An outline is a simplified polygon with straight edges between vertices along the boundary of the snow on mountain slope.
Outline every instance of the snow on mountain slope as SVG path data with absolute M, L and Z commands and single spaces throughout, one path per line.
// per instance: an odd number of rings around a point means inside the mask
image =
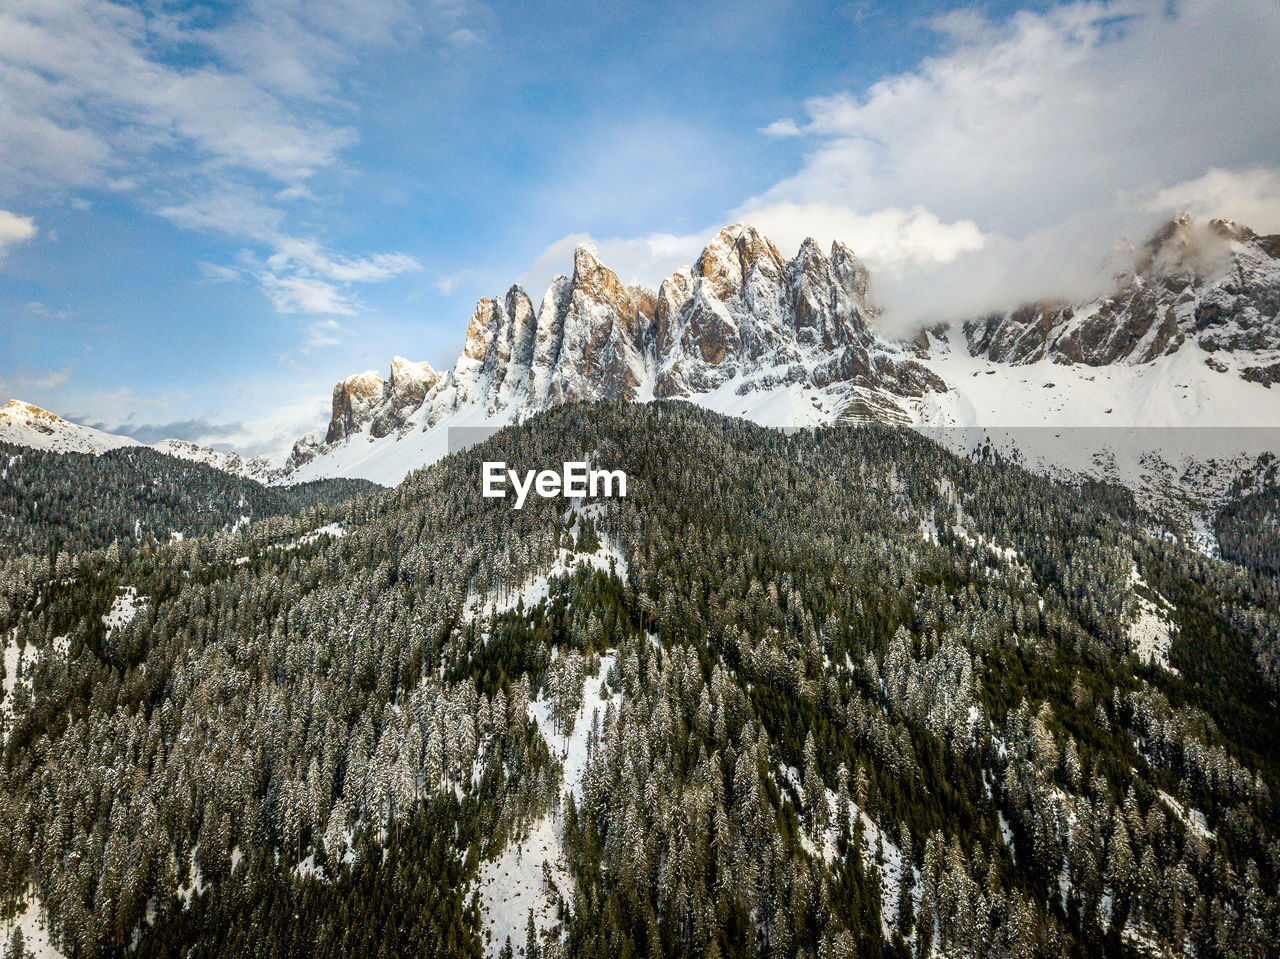
M 331 477 L 364 478 L 386 486 L 395 486 L 414 470 L 431 464 L 444 457 L 449 451 L 449 429 L 453 427 L 498 427 L 515 422 L 514 412 L 508 409 L 489 417 L 479 405 L 469 405 L 433 425 L 409 429 L 383 438 L 372 437 L 367 423 L 359 432 L 325 448 L 322 454 L 290 470 L 278 481 L 290 484 Z
M 718 232 L 691 268 L 678 269 L 656 292 L 622 283 L 587 243 L 575 250 L 573 275 L 556 277 L 536 311 L 524 291 L 514 285 L 502 299 L 484 298 L 478 303 L 467 330 L 465 346 L 452 371 L 423 374 L 424 392 L 416 402 L 393 397 L 377 370 L 356 374 L 334 388 L 331 420 L 323 441 L 316 436 L 299 441 L 285 469 L 287 481 L 348 474 L 392 483 L 447 451 L 445 426 L 509 424 L 568 400 L 688 398 L 741 415 L 744 408 L 772 425 L 814 424 L 854 418 L 907 423 L 901 400 L 946 387 L 904 345 L 878 340 L 870 327 L 878 309 L 867 298 L 868 271 L 842 243 L 834 243 L 828 254 L 808 240 L 793 259 L 785 260 L 769 240 L 749 225 L 735 224 Z
M 958 452 L 969 453 L 986 443 L 1038 471 L 1098 476 L 1138 489 L 1154 482 L 1152 452 L 1158 449 L 1165 464 L 1156 478 L 1162 483 L 1175 481 L 1196 463 L 1211 461 L 1224 465 L 1221 473 L 1199 477 L 1225 488 L 1237 471 L 1264 451 L 1280 452 L 1280 392 L 1206 365 L 1204 351 L 1193 341 L 1146 364 L 1097 367 L 1059 364 L 1047 359 L 1012 367 L 966 351 L 963 331 L 954 328 L 939 336 L 930 333 L 930 350 L 917 361 L 947 385 L 946 391 L 931 390 L 917 398 L 896 398 L 907 422 Z M 509 408 L 490 415 L 471 404 L 429 426 L 373 439 L 367 427 L 288 473 L 287 483 L 333 476 L 355 476 L 386 485 L 396 485 L 411 471 L 436 461 L 448 452 L 448 432 L 451 427 L 501 426 L 517 421 L 516 411 Z M 772 370 L 751 376 L 736 376 L 713 390 L 686 396 L 689 401 L 714 411 L 773 427 L 812 427 L 848 422 L 851 402 L 858 392 L 844 384 L 783 383 L 763 388 L 757 385 Z
M 98 454 L 117 448 L 142 445 L 138 441 L 72 423 L 35 405 L 12 399 L 0 411 L 0 441 L 60 453 L 79 453 Z
M 1012 366 L 968 353 L 961 330 L 953 329 L 940 336 L 930 334 L 929 356 L 921 361 L 952 386 L 946 393 L 932 393 L 911 405 L 912 420 L 922 432 L 958 453 L 970 455 L 986 447 L 1037 472 L 1069 480 L 1092 476 L 1133 489 L 1142 503 L 1189 527 L 1202 548 L 1212 551 L 1212 538 L 1203 517 L 1222 502 L 1233 479 L 1267 452 L 1280 452 L 1280 393 L 1205 362 L 1207 353 L 1191 339 L 1174 351 L 1142 364 L 1116 363 L 1098 367 L 1057 362 L 1047 358 Z
M 145 445 L 133 438 L 109 433 L 73 423 L 37 406 L 14 399 L 0 409 L 0 441 L 56 453 L 78 453 L 96 455 L 120 448 L 140 448 Z M 270 462 L 262 457 L 247 459 L 234 452 L 221 452 L 183 440 L 169 439 L 155 444 L 152 448 L 165 455 L 204 464 L 231 474 L 265 482 L 273 472 Z
M 183 440 L 167 439 L 156 443 L 153 447 L 156 451 L 175 458 L 201 463 L 230 474 L 265 482 L 272 472 L 271 462 L 265 457 L 246 458 L 235 452 L 222 452 Z
M 1112 364 L 1097 367 L 1042 359 L 1016 367 L 967 352 L 962 330 L 951 328 L 943 336 L 929 335 L 930 351 L 921 361 L 951 387 L 945 392 L 932 392 L 908 403 L 914 423 L 925 426 L 1016 428 L 1021 427 L 1280 427 L 1280 393 L 1207 364 L 1210 355 L 1194 342 L 1186 342 L 1176 351 L 1143 364 Z

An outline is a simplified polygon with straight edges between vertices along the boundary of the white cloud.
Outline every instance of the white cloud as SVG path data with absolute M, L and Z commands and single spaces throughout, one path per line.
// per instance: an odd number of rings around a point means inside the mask
M 729 212 L 723 221 L 745 220 L 768 234 L 788 256 L 805 236 L 846 241 L 873 269 L 874 292 L 886 308 L 885 327 L 899 334 L 922 322 L 968 317 L 1039 297 L 1083 298 L 1107 286 L 1130 246 L 1142 240 L 1161 218 L 1180 212 L 1233 218 L 1263 232 L 1280 231 L 1280 159 L 1274 151 L 1280 124 L 1280 74 L 1274 59 L 1280 44 L 1280 6 L 1266 0 L 1189 0 L 1172 7 L 1160 0 L 1072 3 L 994 23 L 970 9 L 934 21 L 945 49 L 913 70 L 886 79 L 861 92 L 810 99 L 804 125 L 784 116 L 760 131 L 774 137 L 808 136 L 815 143 L 795 174 Z M 676 266 L 691 262 L 717 225 L 686 236 L 597 239 L 601 259 L 626 279 L 656 284 Z M 565 270 L 584 235 L 568 235 L 545 249 L 524 277 L 531 290 L 542 288 L 555 270 Z
M 966 10 L 934 21 L 947 49 L 910 71 L 881 81 L 864 92 L 814 98 L 807 103 L 808 121 L 796 130 L 817 140 L 798 172 L 745 204 L 734 214 L 788 241 L 803 233 L 840 235 L 878 269 L 873 281 L 895 328 L 934 319 L 952 319 L 1043 295 L 1086 296 L 1109 282 L 1116 242 L 1140 240 L 1161 217 L 1182 211 L 1234 218 L 1266 233 L 1280 229 L 1280 159 L 1274 151 L 1280 124 L 1280 73 L 1274 62 L 1280 43 L 1280 6 L 1266 0 L 1191 0 L 1171 6 L 1159 0 L 1116 0 L 1065 4 L 1042 14 L 1021 12 L 998 24 Z M 785 118 L 765 129 L 772 135 L 792 132 Z
M 1280 7 L 1269 0 L 1190 0 L 1171 9 L 1163 0 L 1118 0 L 1110 3 L 1073 3 L 1042 14 L 1020 13 L 997 25 L 968 14 L 939 21 L 951 47 L 913 71 L 878 82 L 862 96 L 847 93 L 810 100 L 806 130 L 821 141 L 798 173 L 767 191 L 759 202 L 826 200 L 860 210 L 921 205 L 946 220 L 974 218 L 985 230 L 1020 236 L 1086 209 L 1113 202 L 1118 192 L 1176 183 L 1203 175 L 1211 166 L 1232 169 L 1273 160 L 1280 121 L 1280 71 L 1275 68 L 1275 51 L 1280 48 Z
M 383 253 L 362 258 L 330 251 L 312 238 L 290 236 L 281 230 L 286 217 L 283 211 L 261 204 L 251 191 L 234 190 L 178 206 L 161 208 L 158 213 L 185 227 L 213 231 L 250 240 L 271 250 L 264 258 L 244 250 L 239 269 L 202 263 L 200 268 L 207 279 L 229 280 L 244 274 L 253 275 L 278 313 L 356 316 L 362 305 L 350 288 L 352 284 L 384 281 L 422 267 L 413 257 L 399 253 Z
M 1203 176 L 1159 190 L 1146 203 L 1147 209 L 1157 213 L 1186 212 L 1198 217 L 1218 217 L 1230 219 L 1252 226 L 1264 233 L 1280 230 L 1280 171 L 1258 168 L 1237 172 L 1213 168 Z
M 935 215 L 919 206 L 907 210 L 888 208 L 868 214 L 859 214 L 847 207 L 819 202 L 802 203 L 781 202 L 740 210 L 734 218 L 749 222 L 772 239 L 787 256 L 794 253 L 806 237 L 813 237 L 825 248 L 835 239 L 840 239 L 881 274 L 900 274 L 924 267 L 953 262 L 963 254 L 981 250 L 985 244 L 984 236 L 972 220 L 944 223 Z
M 233 450 L 246 456 L 267 456 L 278 463 L 287 456 L 296 440 L 326 421 L 329 411 L 329 396 L 307 387 L 303 401 L 269 409 L 264 415 L 232 422 L 215 422 L 206 416 L 157 422 L 150 418 L 139 423 L 139 410 L 161 410 L 173 404 L 167 397 L 158 401 L 123 390 L 110 394 L 106 401 L 96 400 L 93 416 L 71 415 L 69 419 L 109 432 L 133 437 L 143 443 L 154 444 L 164 439 L 182 439 L 196 444 L 221 450 Z
M 0 183 L 0 196 L 88 188 L 132 193 L 141 205 L 185 228 L 221 233 L 254 244 L 255 276 L 278 311 L 350 314 L 360 306 L 349 285 L 386 280 L 418 265 L 400 252 L 353 256 L 334 252 L 289 226 L 290 214 L 272 204 L 316 200 L 306 184 L 318 171 L 339 166 L 341 152 L 356 141 L 349 105 L 342 100 L 344 71 L 371 49 L 392 47 L 429 33 L 442 43 L 485 11 L 467 0 L 251 0 L 208 27 L 200 16 L 153 5 L 141 7 L 104 0 L 13 0 L 0 7 Z
M 378 254 L 365 258 L 339 255 L 325 249 L 313 240 L 293 238 L 280 238 L 276 251 L 265 262 L 270 270 L 279 272 L 291 269 L 298 269 L 341 283 L 362 283 L 382 281 L 403 273 L 420 269 L 420 264 L 412 257 L 402 254 Z
M 300 276 L 280 276 L 268 271 L 258 273 L 259 282 L 277 312 L 288 314 L 333 315 L 353 316 L 358 313 L 358 300 L 335 284 L 322 279 Z M 317 345 L 330 345 L 325 342 Z
M 788 117 L 773 121 L 760 131 L 768 136 L 783 138 L 800 136 L 802 132 L 794 119 Z
M 443 296 L 447 296 L 451 295 L 458 285 L 462 281 L 475 272 L 472 268 L 466 268 L 456 272 L 438 277 L 435 283 L 435 288 L 438 293 Z
M 0 209 L 0 259 L 4 256 L 12 246 L 26 241 L 34 237 L 37 232 L 33 218 L 12 213 L 6 210 Z

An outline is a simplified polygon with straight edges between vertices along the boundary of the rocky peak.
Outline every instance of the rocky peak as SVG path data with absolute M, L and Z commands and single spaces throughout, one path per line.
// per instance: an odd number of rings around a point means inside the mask
M 1061 363 L 1081 363 L 1097 366 L 1120 362 L 1143 364 L 1177 351 L 1191 337 L 1206 351 L 1230 350 L 1254 353 L 1280 350 L 1280 261 L 1250 229 L 1225 220 L 1198 222 L 1184 214 L 1163 224 L 1135 252 L 1131 268 L 1118 276 L 1112 292 L 1081 304 L 1034 303 L 966 325 L 970 352 L 1003 362 L 1022 363 L 1048 358 Z M 1248 379 L 1252 368 L 1245 363 L 1240 374 Z
M 439 378 L 441 374 L 437 373 L 427 361 L 413 362 L 397 355 L 392 361 L 388 387 L 388 393 L 393 402 L 420 402 L 430 388 Z
M 771 241 L 752 226 L 744 224 L 735 224 L 720 230 L 702 251 L 692 270 L 693 275 L 706 283 L 715 297 L 723 301 L 741 294 L 748 277 L 756 270 L 768 278 L 778 278 L 784 266 L 784 260 Z
M 852 250 L 843 242 L 836 240 L 832 243 L 830 254 L 831 268 L 839 287 L 849 295 L 854 305 L 867 315 L 874 315 L 876 311 L 868 299 L 868 293 L 870 274 L 866 266 L 856 258 Z
M 371 420 L 370 432 L 373 437 L 382 437 L 403 427 L 409 415 L 421 406 L 429 392 L 442 380 L 444 374 L 437 372 L 426 362 L 414 362 L 398 356 L 392 359 L 390 376 L 385 391 L 384 398 Z
M 463 352 L 464 356 L 481 363 L 485 360 L 496 337 L 502 310 L 500 301 L 484 296 L 478 302 L 467 329 Z
M 691 267 L 677 270 L 655 291 L 626 284 L 600 260 L 596 247 L 584 243 L 575 250 L 572 275 L 555 277 L 537 310 L 520 286 L 512 286 L 503 298 L 482 297 L 469 323 L 464 348 L 452 371 L 444 375 L 397 357 L 387 387 L 370 372 L 338 385 L 328 443 L 347 437 L 370 422 L 374 438 L 408 429 L 411 424 L 429 427 L 460 408 L 478 403 L 487 417 L 509 411 L 514 419 L 572 399 L 636 399 L 705 393 L 740 377 L 742 390 L 771 389 L 783 384 L 819 387 L 842 381 L 859 390 L 884 390 L 893 395 L 918 395 L 923 388 L 937 386 L 898 349 L 885 343 L 873 361 L 869 349 L 875 340 L 867 321 L 876 313 L 868 297 L 868 272 L 847 247 L 836 242 L 826 254 L 811 238 L 787 261 L 770 240 L 749 224 L 735 224 L 717 232 Z M 888 409 L 888 405 L 862 397 L 863 406 Z M 308 446 L 298 456 L 314 455 Z
M 326 438 L 327 443 L 337 442 L 361 430 L 373 417 L 385 394 L 385 384 L 379 372 L 371 370 L 351 376 L 337 384 L 333 390 L 331 419 Z

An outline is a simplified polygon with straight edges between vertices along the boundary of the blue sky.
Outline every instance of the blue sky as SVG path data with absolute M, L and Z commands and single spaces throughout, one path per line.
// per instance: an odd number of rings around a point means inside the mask
M 1082 292 L 1096 282 L 1109 252 L 1173 210 L 1235 216 L 1263 231 L 1280 230 L 1280 66 L 1280 8 L 1269 0 L 1045 4 L 705 3 L 475 3 L 470 0 L 285 0 L 208 4 L 90 0 L 8 0 L 0 10 L 0 359 L 0 390 L 80 420 L 154 439 L 169 434 L 261 453 L 322 425 L 331 384 L 348 373 L 387 366 L 393 354 L 451 366 L 476 299 L 523 280 L 536 301 L 553 273 L 570 269 L 572 245 L 590 237 L 623 278 L 656 284 L 722 224 L 748 218 L 791 253 L 805 234 L 849 240 L 874 268 L 891 333 L 926 319 L 954 318 L 1037 294 Z

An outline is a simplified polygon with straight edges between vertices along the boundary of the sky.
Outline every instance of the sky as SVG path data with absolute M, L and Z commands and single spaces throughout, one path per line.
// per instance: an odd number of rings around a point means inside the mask
M 253 454 L 282 454 L 300 434 L 324 429 L 332 384 L 361 369 L 387 370 L 394 355 L 452 367 L 477 299 L 521 281 L 536 302 L 555 273 L 571 271 L 573 246 L 589 239 L 624 280 L 656 285 L 727 223 L 752 222 L 791 256 L 805 237 L 845 240 L 871 267 L 887 336 L 1048 296 L 1081 297 L 1099 291 L 1125 251 L 1168 215 L 1227 216 L 1265 233 L 1280 231 L 1280 5 L 1271 0 L 1121 0 L 1077 3 L 519 2 L 486 4 L 469 0 L 252 0 L 240 3 L 84 0 L 4 0 L 0 23 L 0 402 L 11 396 L 149 442 L 170 436 Z

